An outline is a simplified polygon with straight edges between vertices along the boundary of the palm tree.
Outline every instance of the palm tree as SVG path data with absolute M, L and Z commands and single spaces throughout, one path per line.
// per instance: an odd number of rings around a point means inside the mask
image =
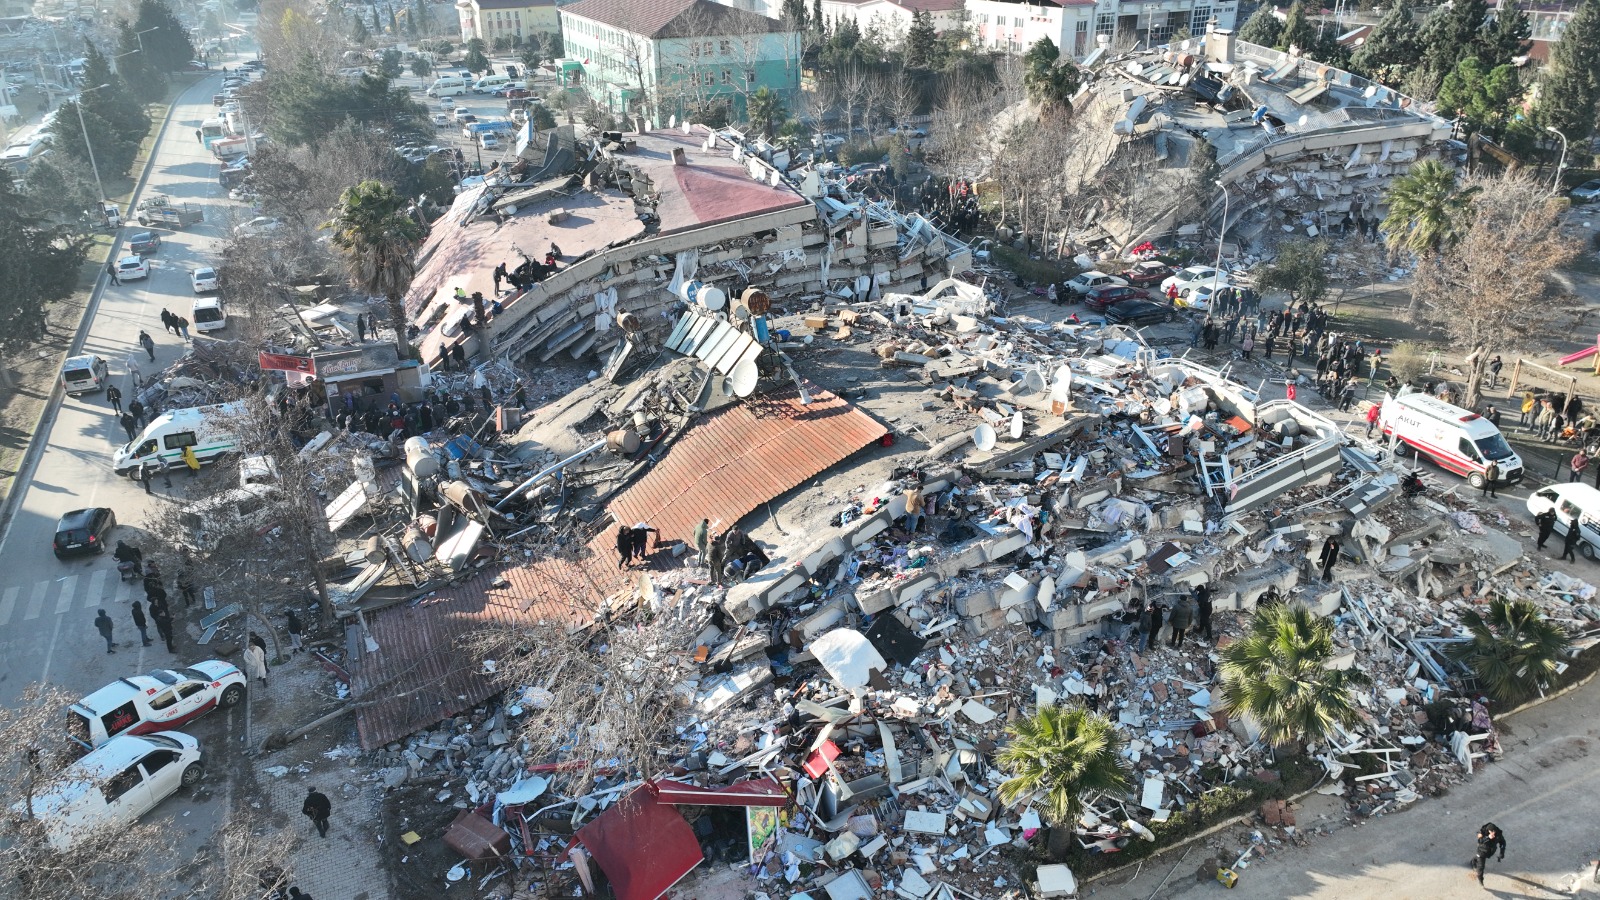
M 773 137 L 788 115 L 781 97 L 769 88 L 763 86 L 750 95 L 747 102 L 747 114 L 752 130 L 762 137 Z
M 1571 642 L 1564 629 L 1544 618 L 1535 603 L 1521 600 L 1511 601 L 1496 598 L 1490 602 L 1487 616 L 1470 609 L 1462 615 L 1462 621 L 1470 635 L 1468 641 L 1450 647 L 1446 655 L 1471 669 L 1486 692 L 1503 703 L 1515 703 L 1542 693 L 1557 679 L 1557 662 Z
M 1000 786 L 1000 800 L 1010 805 L 1037 794 L 1045 818 L 1064 835 L 1082 808 L 1081 793 L 1097 791 L 1123 793 L 1129 789 L 1129 775 L 1120 762 L 1121 740 L 1110 720 L 1080 708 L 1041 707 L 1033 716 L 1017 720 L 1007 728 L 1011 739 L 997 754 L 998 763 L 1013 775 Z
M 422 226 L 405 212 L 407 201 L 381 181 L 367 180 L 345 190 L 334 219 L 321 227 L 331 231 L 332 244 L 340 251 L 352 284 L 371 295 L 381 295 L 386 298 L 400 356 L 409 359 L 411 352 L 406 336 L 407 319 L 403 299 L 415 273 L 415 252 L 423 237 Z
M 1461 236 L 1469 225 L 1472 200 L 1478 188 L 1460 186 L 1454 169 L 1437 160 L 1425 160 L 1392 182 L 1387 197 L 1389 210 L 1381 225 L 1387 234 L 1386 243 L 1392 251 L 1406 251 L 1417 257 L 1420 265 L 1433 265 L 1442 250 Z M 1422 293 L 1414 286 L 1409 313 L 1414 320 L 1421 315 Z
M 1224 708 L 1231 714 L 1243 713 L 1260 723 L 1263 736 L 1276 745 L 1296 739 L 1311 742 L 1326 738 L 1336 725 L 1352 726 L 1358 719 L 1357 707 L 1349 689 L 1367 684 L 1371 680 L 1359 670 L 1330 669 L 1325 665 L 1334 654 L 1333 629 L 1329 622 L 1302 605 L 1276 605 L 1256 609 L 1246 636 L 1223 649 L 1220 668 Z

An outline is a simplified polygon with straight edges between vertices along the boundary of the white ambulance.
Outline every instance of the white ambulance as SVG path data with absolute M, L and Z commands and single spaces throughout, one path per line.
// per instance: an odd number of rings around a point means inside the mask
M 1414 393 L 1386 399 L 1382 404 L 1379 421 L 1383 434 L 1392 440 L 1396 454 L 1426 456 L 1442 467 L 1465 477 L 1473 487 L 1482 488 L 1487 464 L 1493 460 L 1499 467 L 1498 484 L 1514 484 L 1522 479 L 1524 472 L 1523 462 L 1510 446 L 1497 427 L 1478 414 L 1455 406 L 1426 393 Z

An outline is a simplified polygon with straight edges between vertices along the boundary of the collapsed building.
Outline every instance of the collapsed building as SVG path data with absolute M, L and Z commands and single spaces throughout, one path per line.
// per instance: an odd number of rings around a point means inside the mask
M 1231 31 L 1213 29 L 1196 39 L 1114 55 L 1097 54 L 1085 63 L 1094 76 L 1074 106 L 1100 110 L 1118 142 L 1097 144 L 1109 165 L 1120 155 L 1143 152 L 1153 161 L 1152 183 L 1182 187 L 1199 140 L 1214 148 L 1223 191 L 1211 199 L 1206 218 L 1239 244 L 1272 244 L 1282 234 L 1316 235 L 1347 232 L 1384 218 L 1387 184 L 1422 159 L 1459 160 L 1465 147 L 1452 139 L 1453 125 L 1394 89 L 1304 57 L 1238 40 Z M 1079 242 L 1125 248 L 1172 234 L 1197 231 L 1187 202 L 1171 203 L 1182 190 L 1167 190 L 1168 203 L 1134 206 L 1121 216 L 1118 204 L 1106 204 L 1078 236 Z

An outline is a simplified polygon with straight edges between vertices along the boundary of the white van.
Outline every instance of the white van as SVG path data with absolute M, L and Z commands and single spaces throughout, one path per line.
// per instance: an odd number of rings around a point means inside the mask
M 279 487 L 271 484 L 251 484 L 214 495 L 184 508 L 179 514 L 179 533 L 175 536 L 178 542 L 201 552 L 212 552 L 223 537 L 239 534 L 241 529 L 249 529 L 259 536 L 276 527 L 272 502 L 279 496 Z
M 32 811 L 42 825 L 51 847 L 65 853 L 90 836 L 116 831 L 130 825 L 182 787 L 193 786 L 205 776 L 200 745 L 194 737 L 177 731 L 162 731 L 149 734 L 117 736 L 67 767 L 53 784 L 32 798 Z M 24 800 L 13 807 L 21 813 Z
M 213 295 L 207 297 L 197 297 L 194 302 L 191 317 L 195 330 L 202 333 L 223 329 L 228 324 L 222 299 Z
M 487 75 L 480 78 L 474 83 L 473 88 L 474 93 L 488 93 L 496 89 L 509 83 L 511 80 L 507 75 Z
M 116 450 L 113 457 L 114 472 L 118 475 L 132 475 L 148 460 L 163 468 L 184 466 L 183 449 L 189 446 L 199 462 L 204 464 L 238 448 L 238 438 L 232 433 L 233 424 L 231 419 L 244 414 L 244 406 L 239 402 L 174 410 L 157 415 L 134 440 Z
M 1524 473 L 1523 461 L 1511 448 L 1497 427 L 1478 414 L 1455 406 L 1426 393 L 1413 393 L 1397 397 L 1386 398 L 1381 406 L 1379 423 L 1384 435 L 1392 440 L 1397 455 L 1425 455 L 1447 470 L 1465 476 L 1473 487 L 1480 488 L 1484 485 L 1484 472 L 1491 459 L 1498 464 L 1500 472 L 1499 484 L 1511 484 L 1521 481 Z
M 1552 508 L 1557 514 L 1554 530 L 1555 534 L 1564 537 L 1568 531 L 1570 521 L 1575 517 L 1579 519 L 1581 539 L 1577 550 L 1587 559 L 1593 561 L 1600 557 L 1600 490 L 1581 482 L 1557 483 L 1536 491 L 1526 500 L 1527 509 L 1535 517 Z
M 87 354 L 68 358 L 64 361 L 61 372 L 61 379 L 64 391 L 70 395 L 103 390 L 107 387 L 109 380 L 108 365 L 104 359 L 97 355 Z
M 452 97 L 465 93 L 467 89 L 465 80 L 459 77 L 442 77 L 435 80 L 425 93 L 430 97 Z

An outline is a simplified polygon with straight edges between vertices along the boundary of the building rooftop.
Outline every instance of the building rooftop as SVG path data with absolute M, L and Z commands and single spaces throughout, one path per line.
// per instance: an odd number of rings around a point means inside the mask
M 609 25 L 620 30 L 653 38 L 697 37 L 732 34 L 779 33 L 787 30 L 781 21 L 706 0 L 581 0 L 561 7 L 562 14 L 578 16 Z
M 482 10 L 497 10 L 522 9 L 536 7 L 554 7 L 558 5 L 552 0 L 468 0 L 471 4 Z

